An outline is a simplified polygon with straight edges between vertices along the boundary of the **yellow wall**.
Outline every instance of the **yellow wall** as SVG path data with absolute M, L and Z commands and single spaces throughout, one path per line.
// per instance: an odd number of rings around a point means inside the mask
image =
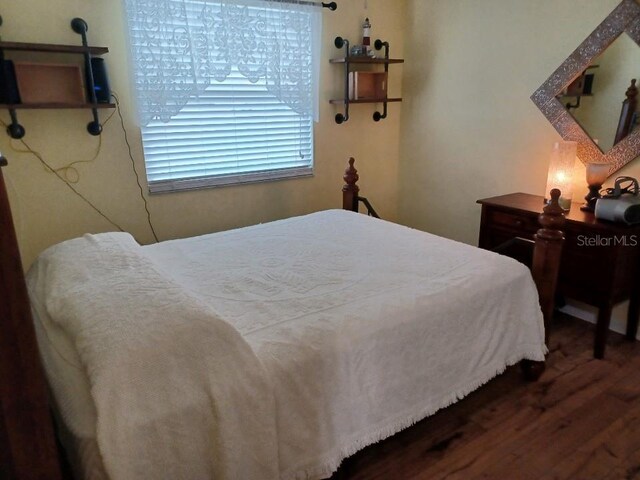
M 184 237 L 277 219 L 324 209 L 341 207 L 342 174 L 349 156 L 356 156 L 363 179 L 360 186 L 385 218 L 395 219 L 397 207 L 397 173 L 401 109 L 399 104 L 391 105 L 389 119 L 379 123 L 372 122 L 373 105 L 353 106 L 351 121 L 338 127 L 332 119 L 339 110 L 327 101 L 341 94 L 342 72 L 341 67 L 329 65 L 328 59 L 340 54 L 333 46 L 333 38 L 339 34 L 359 43 L 361 34 L 360 25 L 366 14 L 372 19 L 374 38 L 380 37 L 391 42 L 393 55 L 402 56 L 403 47 L 404 1 L 368 0 L 368 11 L 363 0 L 339 1 L 339 10 L 333 14 L 325 10 L 321 91 L 321 118 L 315 129 L 315 176 L 311 178 L 149 196 L 149 204 L 154 224 L 161 239 Z M 90 44 L 109 46 L 110 52 L 106 57 L 112 87 L 120 96 L 137 166 L 145 181 L 139 130 L 132 106 L 122 5 L 122 0 L 85 1 L 77 0 L 21 0 L 3 3 L 2 14 L 5 23 L 0 27 L 2 40 L 77 44 L 80 38 L 69 29 L 69 19 L 78 16 L 88 21 Z M 84 234 L 113 230 L 112 226 L 88 207 L 54 176 L 46 171 L 32 155 L 12 152 L 9 137 L 0 132 L 0 149 L 11 161 L 5 172 L 25 267 L 45 248 L 57 242 Z M 79 166 L 81 180 L 76 188 L 103 211 L 143 243 L 152 241 L 118 121 L 115 116 L 105 128 L 101 156 L 92 164 Z M 99 141 L 85 132 L 89 111 L 60 111 L 19 111 L 19 119 L 28 131 L 25 140 L 49 162 L 58 167 L 73 161 L 92 158 Z M 390 93 L 399 95 L 402 67 L 392 70 Z M 8 122 L 8 114 L 0 111 L 0 118 Z M 11 145 L 22 148 L 15 140 Z
M 403 87 L 403 135 L 401 145 L 399 219 L 411 226 L 472 244 L 477 243 L 480 214 L 476 199 L 519 191 L 542 195 L 545 188 L 549 156 L 552 144 L 561 138 L 528 98 L 618 4 L 620 0 L 408 0 L 405 45 L 406 66 Z M 586 193 L 583 168 L 579 168 L 574 191 L 574 202 Z M 637 159 L 618 173 L 640 177 L 640 164 Z M 616 311 L 616 319 L 624 319 L 623 307 Z

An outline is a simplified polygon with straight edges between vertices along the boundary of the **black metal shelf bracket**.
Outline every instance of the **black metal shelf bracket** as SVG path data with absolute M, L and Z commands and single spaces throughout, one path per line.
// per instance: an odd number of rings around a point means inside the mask
M 95 83 L 90 53 L 86 49 L 84 56 L 85 68 L 89 94 L 91 104 L 96 105 L 97 101 L 95 89 Z M 87 35 L 88 25 L 86 21 L 81 18 L 74 18 L 71 22 L 71 27 L 73 31 L 81 36 L 83 47 L 88 47 Z M 92 108 L 93 119 L 87 126 L 87 130 L 91 135 L 96 136 L 100 135 L 102 132 L 102 126 L 100 122 L 97 108 Z
M 340 113 L 336 114 L 335 121 L 337 124 L 341 124 L 349 120 L 349 110 L 350 106 L 349 89 L 349 64 L 350 66 L 349 57 L 350 55 L 349 40 L 339 36 L 335 38 L 334 45 L 339 49 L 345 48 L 344 77 L 344 114 Z
M 91 56 L 88 49 L 84 52 L 84 58 L 85 68 L 89 92 L 89 100 L 92 105 L 97 105 L 97 100 L 95 90 L 95 84 L 91 60 Z M 17 112 L 15 108 L 9 108 L 9 113 L 11 118 L 11 122 L 7 128 L 7 132 L 10 137 L 14 139 L 21 139 L 25 136 L 26 130 L 18 121 Z M 88 25 L 82 18 L 74 18 L 71 22 L 71 29 L 82 37 L 82 43 L 84 47 L 88 47 L 86 33 L 88 30 Z M 87 131 L 92 135 L 96 136 L 101 134 L 102 130 L 102 126 L 99 120 L 98 109 L 94 107 L 91 110 L 93 115 L 93 119 L 87 126 Z M 0 48 L 0 66 L 2 66 L 5 59 L 4 49 Z M 4 21 L 0 15 L 0 27 Z
M 384 42 L 378 39 L 374 42 L 374 46 L 376 50 L 380 50 L 384 47 L 384 58 L 389 61 L 389 42 L 385 41 Z M 373 113 L 373 120 L 376 122 L 387 118 L 388 108 L 388 104 L 385 100 L 383 103 L 383 112 L 381 113 L 377 111 Z M 384 65 L 384 70 L 388 77 L 389 63 L 387 61 Z
M 19 139 L 23 138 L 25 134 L 25 130 L 23 126 L 18 123 L 16 110 L 10 109 L 9 111 L 11 119 L 11 123 L 7 127 L 6 131 L 9 136 L 14 139 Z M 0 66 L 4 69 L 4 49 L 0 49 Z M 2 15 L 0 16 L 0 27 L 3 23 Z
M 17 140 L 21 139 L 25 136 L 26 132 L 24 127 L 18 123 L 16 109 L 10 109 L 9 111 L 11 119 L 11 123 L 7 128 L 7 132 L 10 137 Z

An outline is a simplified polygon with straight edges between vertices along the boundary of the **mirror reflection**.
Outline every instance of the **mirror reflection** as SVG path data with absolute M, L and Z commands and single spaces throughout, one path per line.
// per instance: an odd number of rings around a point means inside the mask
M 605 153 L 634 130 L 639 128 L 640 118 L 639 119 L 636 79 L 640 78 L 640 47 L 625 33 L 616 39 L 579 77 L 566 87 L 558 97 L 575 119 Z

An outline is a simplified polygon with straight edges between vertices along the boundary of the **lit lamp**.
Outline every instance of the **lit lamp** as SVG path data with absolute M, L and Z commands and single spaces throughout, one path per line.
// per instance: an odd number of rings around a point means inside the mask
M 596 203 L 599 198 L 601 198 L 600 191 L 604 183 L 608 177 L 611 164 L 605 163 L 589 163 L 586 168 L 586 178 L 589 189 L 589 193 L 585 197 L 586 203 L 581 208 L 581 210 L 586 211 L 594 212 Z
M 564 141 L 560 142 L 556 142 L 551 153 L 547 184 L 544 196 L 548 196 L 550 191 L 557 188 L 562 192 L 559 201 L 560 206 L 566 211 L 570 210 L 573 193 L 573 174 L 575 166 L 577 149 L 577 142 L 571 141 Z

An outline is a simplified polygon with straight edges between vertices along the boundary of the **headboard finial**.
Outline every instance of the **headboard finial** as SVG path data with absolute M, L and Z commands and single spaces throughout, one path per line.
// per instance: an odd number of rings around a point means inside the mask
M 358 198 L 359 188 L 356 183 L 359 179 L 358 172 L 354 166 L 355 160 L 352 156 L 348 162 L 348 166 L 344 173 L 343 178 L 346 183 L 342 188 L 343 196 L 343 209 L 357 212 L 358 208 Z
M 359 186 L 358 188 L 356 184 L 359 179 L 359 176 L 357 170 L 354 165 L 355 161 L 356 160 L 351 156 L 348 162 L 348 166 L 343 177 L 347 185 L 343 188 L 351 187 L 352 190 L 354 187 L 356 192 L 359 191 Z

